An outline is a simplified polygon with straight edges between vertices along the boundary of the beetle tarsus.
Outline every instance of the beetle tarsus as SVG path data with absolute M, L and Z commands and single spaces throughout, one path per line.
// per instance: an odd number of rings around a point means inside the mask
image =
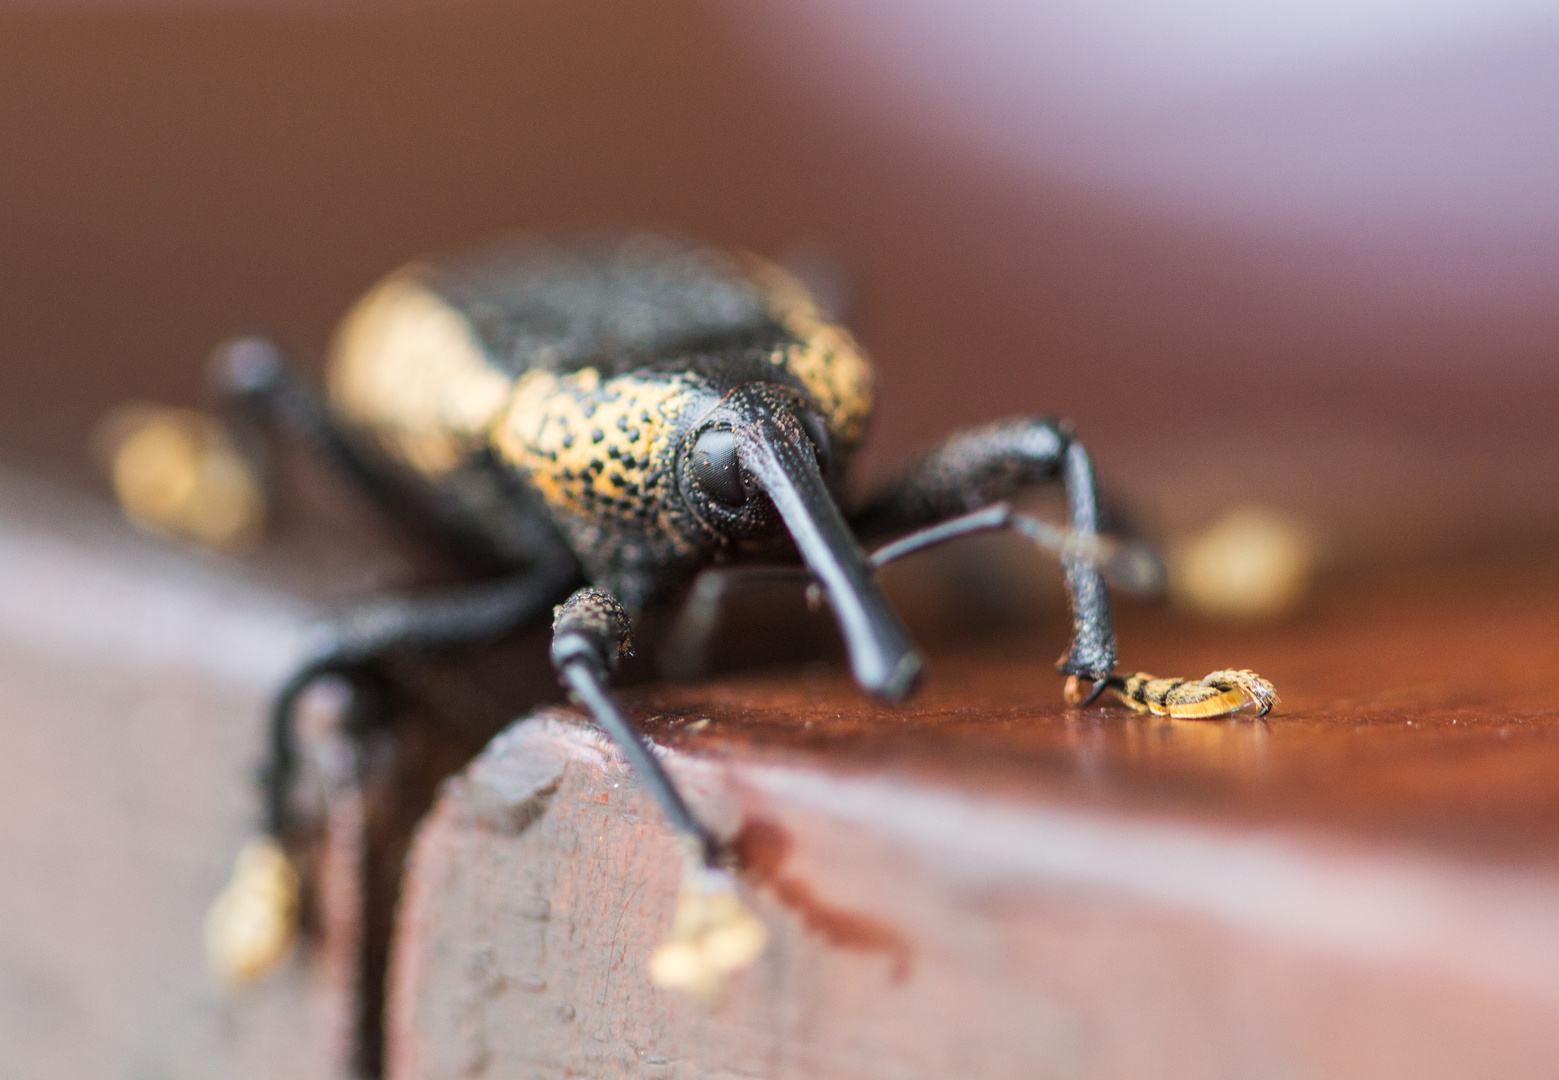
M 1125 704 L 1136 711 L 1182 719 L 1215 719 L 1225 717 L 1250 707 L 1257 708 L 1256 718 L 1265 717 L 1279 700 L 1274 684 L 1249 669 L 1222 669 L 1195 681 L 1176 678 L 1156 678 L 1144 672 L 1109 679 L 1109 686 Z
M 1067 705 L 1078 709 L 1085 708 L 1097 700 L 1110 686 L 1111 680 L 1109 676 L 1103 676 L 1091 679 L 1087 692 L 1083 688 L 1083 681 L 1087 676 L 1070 675 L 1063 686 L 1063 699 Z

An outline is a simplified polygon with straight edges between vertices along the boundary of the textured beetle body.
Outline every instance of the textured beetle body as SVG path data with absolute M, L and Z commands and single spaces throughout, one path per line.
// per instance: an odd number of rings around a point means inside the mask
M 872 404 L 872 369 L 850 333 L 822 316 L 801 286 L 779 269 L 751 258 L 740 261 L 655 240 L 638 240 L 612 247 L 524 250 L 448 267 L 422 263 L 397 272 L 372 290 L 345 319 L 332 345 L 327 378 L 331 405 L 340 417 L 396 464 L 445 490 L 465 490 L 477 517 L 488 521 L 491 543 L 520 563 L 532 553 L 512 541 L 513 487 L 522 484 L 541 506 L 590 576 L 637 609 L 681 581 L 730 539 L 701 521 L 675 493 L 683 435 L 738 387 L 759 383 L 792 397 L 827 428 L 827 479 L 836 481 L 865 428 Z
M 1115 677 L 1116 647 L 1104 574 L 1146 589 L 1161 564 L 1150 554 L 1099 536 L 1102 513 L 1092 459 L 1065 422 L 1042 414 L 1018 417 L 954 435 L 893 481 L 852 506 L 840 499 L 843 473 L 872 413 L 872 369 L 849 333 L 823 315 L 800 283 L 770 264 L 645 237 L 594 246 L 510 248 L 456 263 L 416 263 L 383 280 L 346 316 L 329 350 L 325 399 L 292 371 L 280 346 L 252 337 L 219 348 L 214 371 L 234 421 L 302 439 L 395 522 L 465 567 L 473 581 L 365 602 L 325 620 L 273 704 L 264 821 L 276 854 L 297 831 L 290 787 L 299 761 L 293 715 L 314 679 L 338 674 L 365 691 L 354 733 L 390 722 L 380 697 L 405 653 L 433 654 L 488 643 L 535 623 L 557 604 L 551 660 L 563 685 L 617 744 L 674 829 L 688 839 L 682 927 L 654 970 L 661 985 L 696 985 L 751 960 L 762 947 L 761 925 L 729 906 L 734 891 L 717 836 L 700 821 L 607 687 L 636 613 L 701 574 L 670 637 L 682 658 L 699 654 L 726 583 L 804 580 L 830 607 L 857 685 L 882 700 L 901 700 L 916 687 L 924 662 L 875 575 L 891 560 L 981 530 L 1010 528 L 1061 558 L 1072 607 L 1073 639 L 1058 663 L 1075 705 L 1113 688 L 1131 708 L 1208 718 L 1275 701 L 1271 686 L 1248 671 L 1222 670 L 1200 683 Z M 233 977 L 248 977 L 275 962 L 291 939 L 298 876 L 264 872 L 276 859 L 244 859 L 209 928 L 213 954 Z M 999 500 L 1040 482 L 1065 488 L 1068 522 L 1061 528 L 1027 518 Z M 739 567 L 712 566 L 734 555 L 778 556 Z M 897 539 L 868 557 L 861 544 Z

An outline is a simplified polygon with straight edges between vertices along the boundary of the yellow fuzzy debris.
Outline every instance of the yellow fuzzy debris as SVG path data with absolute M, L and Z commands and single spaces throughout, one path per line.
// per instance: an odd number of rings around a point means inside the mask
M 241 850 L 230 882 L 209 908 L 204 927 L 207 958 L 212 969 L 231 987 L 255 982 L 276 968 L 288 955 L 296 939 L 299 914 L 299 876 L 280 844 L 271 838 L 253 840 Z
M 1175 546 L 1169 557 L 1170 591 L 1176 603 L 1206 616 L 1253 619 L 1278 617 L 1296 608 L 1309 591 L 1315 568 L 1315 547 L 1308 529 L 1294 519 L 1254 507 L 1243 507 L 1228 513 L 1199 534 Z
M 111 478 L 117 500 L 128 518 L 144 529 L 190 541 L 214 550 L 241 551 L 252 547 L 262 533 L 265 515 L 265 497 L 259 478 L 212 418 L 191 410 L 152 406 L 129 406 L 112 413 L 100 428 L 100 440 L 110 456 Z
M 754 963 L 767 945 L 768 930 L 741 900 L 733 874 L 723 869 L 707 867 L 696 854 L 690 854 L 678 898 L 671 938 L 654 951 L 649 962 L 650 981 L 658 987 L 707 996 L 717 990 L 724 978 Z

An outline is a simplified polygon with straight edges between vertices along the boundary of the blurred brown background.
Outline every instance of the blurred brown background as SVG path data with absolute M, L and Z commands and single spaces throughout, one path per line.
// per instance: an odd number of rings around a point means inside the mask
M 918 4 L 857 6 L 835 18 L 823 4 L 610 1 L 598 3 L 5 5 L 0 23 L 0 454 L 80 484 L 100 486 L 86 449 L 94 420 L 123 398 L 200 401 L 202 359 L 214 341 L 243 330 L 271 332 L 316 357 L 341 310 L 377 276 L 415 254 L 517 231 L 653 226 L 771 255 L 819 241 L 847 267 L 858 292 L 855 325 L 880 364 L 881 409 L 864 468 L 878 472 L 951 427 L 1021 410 L 1071 415 L 1116 488 L 1134 496 L 1161 527 L 1193 527 L 1227 504 L 1251 500 L 1298 510 L 1318 522 L 1332 558 L 1343 562 L 1542 542 L 1559 529 L 1558 376 L 1553 131 L 1555 35 L 1498 32 L 1458 50 L 1432 41 L 1424 60 L 1322 59 L 1302 74 L 1246 72 L 1172 96 L 1139 86 L 1135 98 L 1028 117 L 1073 94 L 1074 84 L 1006 87 L 1002 72 L 1043 73 L 1065 61 L 1065 39 L 1023 23 L 986 66 L 965 22 L 1000 40 L 1010 6 Z M 1107 52 L 1090 76 L 1108 90 L 1136 70 L 1109 70 Z M 1050 46 L 1030 57 L 1025 32 Z M 896 53 L 896 31 L 920 33 Z

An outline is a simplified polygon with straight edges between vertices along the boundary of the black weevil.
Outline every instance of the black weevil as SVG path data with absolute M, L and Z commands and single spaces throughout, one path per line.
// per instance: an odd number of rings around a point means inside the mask
M 1072 606 L 1074 636 L 1058 665 L 1074 705 L 1112 688 L 1130 707 L 1189 717 L 1219 717 L 1249 705 L 1265 713 L 1275 699 L 1271 686 L 1248 671 L 1219 671 L 1198 682 L 1117 676 L 1106 573 L 1142 587 L 1159 567 L 1143 549 L 1099 536 L 1100 504 L 1090 456 L 1065 423 L 1042 415 L 1015 418 L 951 436 L 885 489 L 842 508 L 842 476 L 872 411 L 873 381 L 869 362 L 848 331 L 824 316 L 797 279 L 767 263 L 643 237 L 616 243 L 554 249 L 535 245 L 444 264 L 414 264 L 381 282 L 347 315 L 332 344 L 323 397 L 290 371 L 280 349 L 261 339 L 242 339 L 219 348 L 214 371 L 223 395 L 244 417 L 301 440 L 339 468 L 394 521 L 433 542 L 467 568 L 475 584 L 431 594 L 374 600 L 321 624 L 309 657 L 275 699 L 267 779 L 267 833 L 275 842 L 246 854 L 213 923 L 216 949 L 233 975 L 256 975 L 284 950 L 297 884 L 278 843 L 289 831 L 289 788 L 294 770 L 293 712 L 303 690 L 322 675 L 358 673 L 391 651 L 450 649 L 499 638 L 554 612 L 553 662 L 563 683 L 617 743 L 674 828 L 687 837 L 706 897 L 730 895 L 717 840 L 702 826 L 606 688 L 636 613 L 693 585 L 679 628 L 696 639 L 722 594 L 746 580 L 772 581 L 776 569 L 733 557 L 780 548 L 835 614 L 856 682 L 870 694 L 896 701 L 914 690 L 922 659 L 873 577 L 884 562 L 971 532 L 1009 527 L 1061 555 Z M 1061 529 L 1015 513 L 1000 501 L 1027 484 L 1062 482 L 1071 520 Z M 741 937 L 716 965 L 735 966 L 761 945 L 761 932 Z M 669 965 L 657 981 L 695 983 L 709 975 Z M 869 557 L 862 543 L 899 537 Z M 728 933 L 743 917 L 712 916 Z

